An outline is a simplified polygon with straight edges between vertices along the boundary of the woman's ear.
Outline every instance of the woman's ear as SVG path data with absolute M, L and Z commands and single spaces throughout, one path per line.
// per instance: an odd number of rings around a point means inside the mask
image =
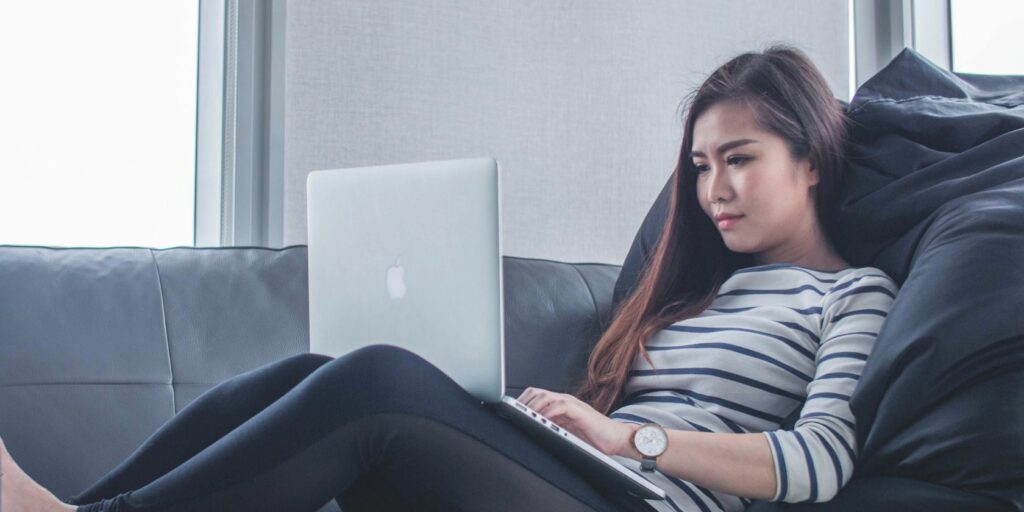
M 808 183 L 812 186 L 817 185 L 819 181 L 820 177 L 818 172 L 816 168 L 812 166 L 809 166 L 806 172 L 808 173 Z

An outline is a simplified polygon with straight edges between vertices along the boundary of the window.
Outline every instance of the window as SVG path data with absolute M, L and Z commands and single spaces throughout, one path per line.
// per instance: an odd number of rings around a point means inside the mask
M 162 247 L 194 244 L 196 87 L 198 28 L 198 1 L 166 0 L 141 2 L 134 0 L 59 1 L 6 3 L 0 22 L 0 46 L 5 78 L 0 83 L 0 136 L 3 140 L 0 164 L 0 244 L 75 246 L 129 246 Z
M 1005 74 L 1024 75 L 1024 33 L 1020 30 L 1024 25 L 1024 0 L 950 0 L 950 31 L 952 54 L 952 70 L 956 72 L 982 74 Z

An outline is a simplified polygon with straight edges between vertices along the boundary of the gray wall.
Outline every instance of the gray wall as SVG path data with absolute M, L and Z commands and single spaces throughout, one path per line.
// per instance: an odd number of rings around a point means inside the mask
M 762 48 L 772 42 L 787 42 L 804 50 L 824 72 L 837 98 L 849 99 L 849 5 L 847 0 L 565 1 L 394 0 L 326 1 L 293 0 L 287 4 L 285 119 L 284 244 L 306 243 L 305 180 L 311 170 L 494 155 L 503 166 L 503 246 L 505 255 L 621 264 L 639 224 L 677 162 L 681 134 L 680 101 L 712 70 L 739 52 Z

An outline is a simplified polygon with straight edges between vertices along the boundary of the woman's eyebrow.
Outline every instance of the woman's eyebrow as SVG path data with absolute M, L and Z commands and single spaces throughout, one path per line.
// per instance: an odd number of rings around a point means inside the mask
M 724 143 L 717 148 L 717 152 L 719 154 L 732 148 L 751 143 L 760 142 L 752 139 L 740 139 Z M 702 152 L 698 151 L 694 151 L 690 153 L 690 158 L 696 157 L 698 156 L 703 157 L 707 156 Z

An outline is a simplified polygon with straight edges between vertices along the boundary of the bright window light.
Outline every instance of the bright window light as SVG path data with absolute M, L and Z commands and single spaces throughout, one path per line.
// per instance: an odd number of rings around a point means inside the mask
M 6 2 L 0 21 L 0 57 L 5 77 L 0 82 L 0 205 L 0 244 L 103 247 L 112 246 L 166 247 L 193 244 L 194 228 L 196 77 L 198 33 L 198 1 L 79 0 Z
M 1024 25 L 1024 0 L 951 0 L 950 14 L 953 72 L 981 74 L 1024 75 L 1024 33 L 1021 29 Z

